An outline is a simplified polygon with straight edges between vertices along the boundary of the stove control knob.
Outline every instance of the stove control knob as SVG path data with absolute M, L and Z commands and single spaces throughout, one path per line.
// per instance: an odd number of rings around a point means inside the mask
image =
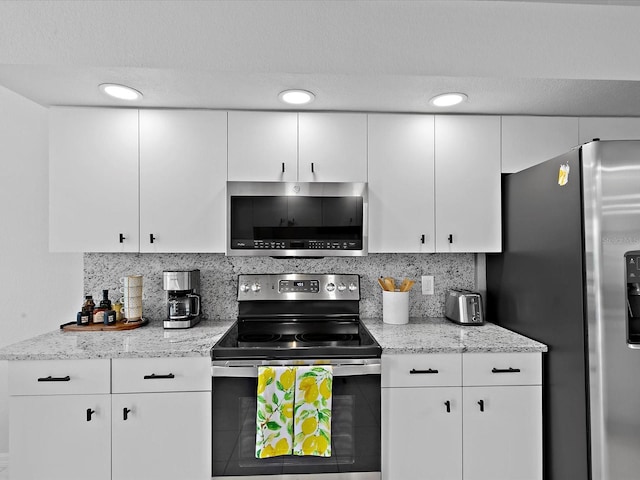
M 349 291 L 355 291 L 357 289 L 357 285 L 356 284 L 352 282 L 353 283 L 350 283 L 348 287 L 349 289 Z
M 347 286 L 343 283 L 339 283 L 337 287 L 338 291 L 342 292 L 346 290 L 347 288 Z
M 333 292 L 335 289 L 335 284 L 333 283 L 328 283 L 326 286 L 326 290 L 329 292 Z
M 260 291 L 261 287 L 259 283 L 255 283 L 251 285 L 251 290 L 256 293 Z
M 249 291 L 250 288 L 248 284 L 241 284 L 240 287 L 240 291 L 244 293 Z

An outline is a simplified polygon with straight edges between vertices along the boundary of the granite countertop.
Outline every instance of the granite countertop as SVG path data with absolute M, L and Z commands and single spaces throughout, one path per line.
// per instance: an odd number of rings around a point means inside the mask
M 209 356 L 213 345 L 231 325 L 235 320 L 203 320 L 193 328 L 181 330 L 165 330 L 162 322 L 151 322 L 146 326 L 137 329 L 124 331 L 75 332 L 53 331 L 0 349 L 0 360 L 40 360 L 65 359 L 122 358 Z M 480 326 L 459 326 L 443 318 L 411 318 L 407 325 L 384 324 L 381 319 L 362 319 L 366 326 L 383 348 L 383 353 L 449 353 L 472 352 L 543 352 L 548 350 L 545 345 L 490 323 Z
M 546 352 L 548 349 L 546 345 L 491 323 L 486 323 L 482 325 L 458 325 L 444 318 L 410 318 L 409 323 L 402 325 L 386 324 L 380 319 L 362 319 L 365 325 L 383 348 L 383 353 L 395 354 L 412 353 L 448 353 L 515 352 Z
M 163 321 L 152 321 L 147 325 L 136 329 L 120 331 L 95 331 L 79 332 L 58 330 L 40 335 L 0 349 L 0 360 L 35 360 L 68 359 L 121 358 L 210 356 L 210 352 L 213 345 L 231 325 L 236 320 L 203 320 L 194 327 L 187 329 L 163 329 Z

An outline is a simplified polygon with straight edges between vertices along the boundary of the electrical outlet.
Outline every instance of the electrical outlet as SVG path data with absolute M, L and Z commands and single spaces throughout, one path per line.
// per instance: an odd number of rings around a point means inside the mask
M 434 293 L 434 276 L 427 276 L 423 275 L 421 279 L 422 287 L 422 294 L 425 295 L 433 295 Z

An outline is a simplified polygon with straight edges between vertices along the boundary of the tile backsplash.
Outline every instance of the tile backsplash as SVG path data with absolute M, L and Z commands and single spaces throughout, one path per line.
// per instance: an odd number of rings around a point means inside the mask
M 143 316 L 152 321 L 165 319 L 165 293 L 162 289 L 162 270 L 201 269 L 201 290 L 203 311 L 210 318 L 231 319 L 237 317 L 237 274 L 272 273 L 358 273 L 361 277 L 361 290 L 360 313 L 363 318 L 382 317 L 382 294 L 376 279 L 382 275 L 402 280 L 405 276 L 417 281 L 410 295 L 410 316 L 421 317 L 440 317 L 444 315 L 444 297 L 446 290 L 453 287 L 476 289 L 476 263 L 474 254 L 371 254 L 365 257 L 328 257 L 319 259 L 301 258 L 278 259 L 269 257 L 228 257 L 222 254 L 154 254 L 84 253 L 84 279 L 85 293 L 93 295 L 97 303 L 102 297 L 102 289 L 108 289 L 110 299 L 114 301 L 121 297 L 119 279 L 126 275 L 140 274 L 144 277 L 143 300 Z M 421 295 L 421 275 L 433 275 L 435 279 L 435 295 Z M 83 300 L 78 299 L 78 309 Z

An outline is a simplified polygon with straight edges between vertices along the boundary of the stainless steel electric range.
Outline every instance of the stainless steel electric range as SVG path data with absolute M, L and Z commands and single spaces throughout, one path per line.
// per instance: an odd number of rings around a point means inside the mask
M 380 480 L 380 365 L 381 347 L 359 318 L 360 280 L 359 275 L 307 274 L 265 274 L 261 275 L 240 275 L 238 279 L 238 320 L 212 348 L 213 403 L 213 478 L 259 478 L 267 474 L 273 479 L 302 478 Z M 332 457 L 283 456 L 255 459 L 256 425 L 256 398 L 258 367 L 262 365 L 310 365 L 314 364 L 331 365 L 333 370 Z

